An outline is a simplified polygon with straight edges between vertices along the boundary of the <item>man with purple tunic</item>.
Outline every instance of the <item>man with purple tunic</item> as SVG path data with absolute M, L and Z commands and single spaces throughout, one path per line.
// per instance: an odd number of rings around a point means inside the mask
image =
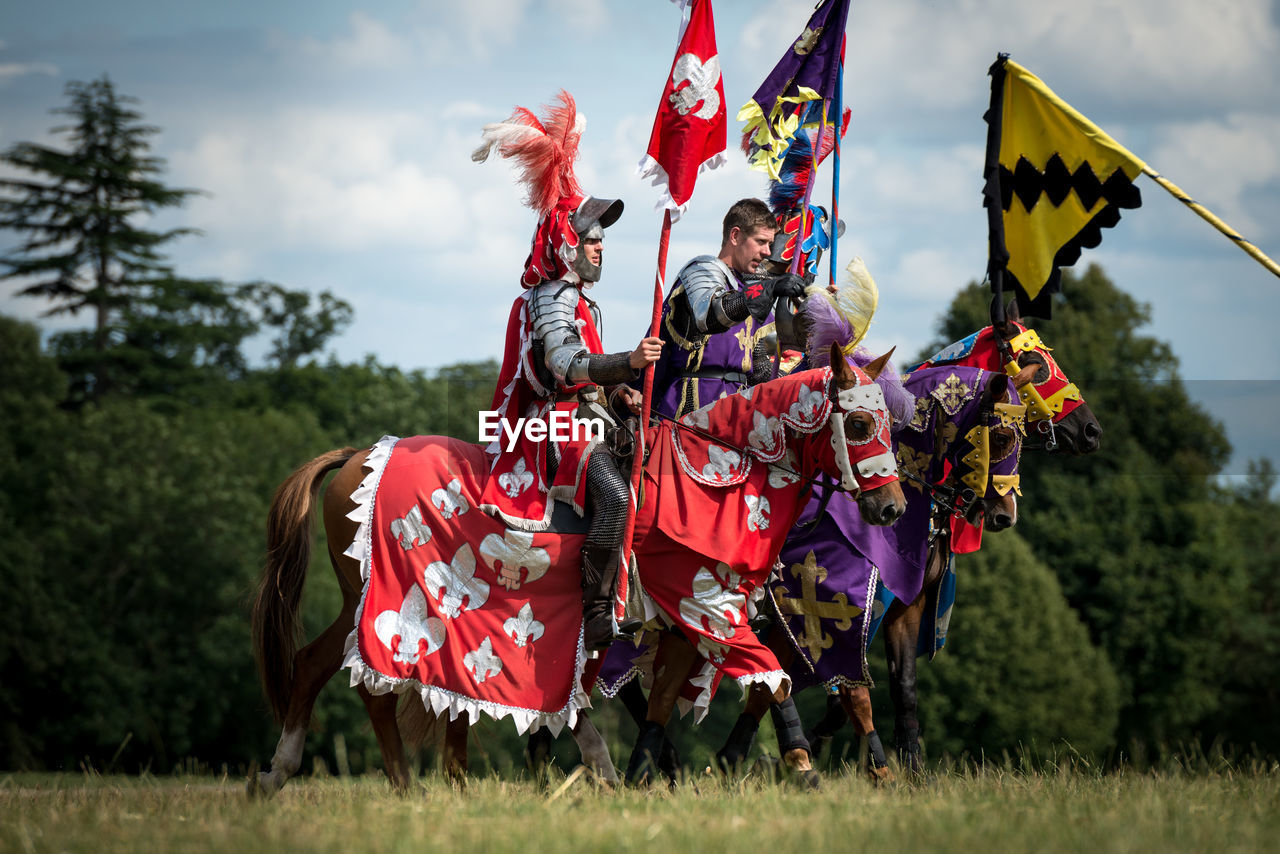
M 802 277 L 792 274 L 771 277 L 759 275 L 761 262 L 770 257 L 778 220 L 764 202 L 750 197 L 735 203 L 724 217 L 721 248 L 718 256 L 702 255 L 685 264 L 665 299 L 660 334 L 666 345 L 654 371 L 654 409 L 665 416 L 678 417 L 768 377 L 767 340 L 775 334 L 774 301 L 781 297 L 803 298 L 805 283 Z
M 771 276 L 761 269 L 761 263 L 770 258 L 778 225 L 776 216 L 764 201 L 749 197 L 734 203 L 724 217 L 719 255 L 697 256 L 683 267 L 665 298 L 660 333 L 664 346 L 655 367 L 652 404 L 655 412 L 675 419 L 770 377 L 769 345 L 776 335 L 774 305 L 780 297 L 804 298 L 806 281 L 795 273 Z M 606 696 L 620 696 L 639 725 L 644 725 L 647 704 L 636 680 L 636 647 L 616 643 L 601 670 L 599 686 Z M 791 742 L 808 750 L 793 703 L 785 704 L 786 730 L 794 735 Z M 665 742 L 657 764 L 673 777 L 677 760 L 669 742 Z M 635 769 L 628 768 L 629 780 Z

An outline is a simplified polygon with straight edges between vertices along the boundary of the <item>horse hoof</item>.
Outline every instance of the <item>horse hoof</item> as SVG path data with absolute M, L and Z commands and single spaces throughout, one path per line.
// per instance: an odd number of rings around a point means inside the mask
M 652 783 L 657 771 L 657 758 L 661 753 L 662 743 L 665 738 L 665 726 L 652 722 L 646 722 L 641 728 L 637 741 L 630 758 L 625 776 L 626 784 L 630 787 L 648 786 Z
M 817 770 L 811 768 L 793 772 L 794 778 L 800 787 L 808 791 L 818 791 L 821 787 L 821 776 Z
M 753 775 L 762 777 L 773 782 L 779 781 L 781 777 L 782 764 L 780 758 L 767 754 L 761 754 L 752 765 L 750 773 Z
M 271 776 L 270 772 L 251 772 L 246 784 L 246 796 L 252 800 L 263 800 L 270 799 L 278 791 L 279 787 L 270 784 Z
M 746 757 L 741 751 L 732 750 L 718 752 L 715 757 L 715 767 L 722 774 L 728 776 L 737 776 L 741 775 Z
M 658 767 L 661 772 L 673 785 L 679 781 L 681 776 L 681 765 L 679 755 L 675 747 L 669 739 L 664 738 L 658 759 Z
M 895 782 L 895 777 L 891 769 L 887 765 L 882 767 L 868 766 L 867 772 L 869 780 L 873 785 L 878 786 Z

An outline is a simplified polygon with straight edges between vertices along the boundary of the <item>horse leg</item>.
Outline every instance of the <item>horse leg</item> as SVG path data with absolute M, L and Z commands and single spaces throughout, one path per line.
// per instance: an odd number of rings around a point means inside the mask
M 638 727 L 645 725 L 648 712 L 648 701 L 638 680 L 632 679 L 626 683 L 620 691 L 618 697 Z M 677 749 L 664 732 L 663 739 L 658 759 L 659 770 L 672 782 L 678 780 L 681 770 L 681 762 Z
M 750 753 L 761 719 L 772 703 L 772 695 L 763 684 L 756 684 L 749 690 L 745 707 L 737 719 L 724 744 L 716 753 L 716 767 L 727 775 L 741 773 L 742 767 Z
M 315 701 L 321 689 L 338 670 L 342 663 L 346 639 L 354 623 L 354 598 L 344 599 L 343 611 L 320 635 L 296 654 L 294 658 L 292 689 L 280 739 L 268 770 L 250 778 L 248 789 L 250 795 L 269 797 L 279 791 L 290 777 L 296 774 L 300 767 L 307 733 Z
M 640 727 L 640 731 L 627 768 L 625 779 L 628 785 L 646 785 L 652 781 L 665 736 L 665 729 L 684 683 L 692 671 L 698 657 L 696 649 L 681 635 L 664 632 L 659 643 L 663 665 L 655 674 L 644 723 Z
M 361 683 L 357 690 L 366 708 L 379 746 L 388 779 L 394 790 L 402 794 L 407 793 L 411 786 L 412 775 L 397 720 L 398 695 L 391 693 L 374 695 Z
M 895 737 L 900 763 L 911 773 L 919 772 L 923 765 L 919 738 L 918 705 L 916 675 L 916 659 L 919 631 L 926 598 L 922 595 L 909 605 L 897 609 L 897 601 L 886 613 L 883 624 L 891 697 L 895 707 Z
M 468 760 L 468 746 L 467 741 L 469 725 L 469 719 L 463 714 L 447 722 L 444 744 L 443 758 L 444 772 L 447 778 L 460 788 L 466 788 L 466 775 Z
M 834 736 L 849 720 L 849 716 L 842 705 L 838 695 L 827 694 L 827 706 L 823 717 L 807 734 L 814 756 L 818 757 L 828 748 Z
M 796 706 L 787 686 L 782 684 L 771 696 L 773 702 L 769 707 L 784 764 L 807 788 L 818 789 L 820 782 L 820 777 L 817 771 L 812 767 L 810 746 L 805 736 Z
M 619 782 L 616 770 L 613 765 L 606 742 L 585 712 L 580 711 L 572 731 L 573 736 L 579 748 L 583 763 L 608 784 L 615 785 Z
M 542 727 L 535 732 L 530 733 L 527 738 L 525 749 L 526 764 L 535 782 L 541 787 L 546 787 L 548 780 L 548 772 L 554 736 L 547 727 Z
M 838 701 L 843 713 L 853 722 L 855 731 L 868 745 L 868 765 L 867 772 L 871 782 L 877 784 L 893 780 L 893 775 L 888 766 L 882 743 L 874 728 L 870 690 L 865 686 L 841 686 L 838 697 Z
M 716 755 L 716 767 L 726 774 L 738 773 L 751 750 L 760 721 L 767 710 L 771 709 L 773 702 L 772 694 L 761 684 L 756 684 L 749 690 L 744 710 L 739 716 L 724 744 Z M 784 670 L 791 663 L 794 653 L 779 632 L 766 629 L 764 641 L 777 658 Z M 780 751 L 785 752 L 780 741 Z

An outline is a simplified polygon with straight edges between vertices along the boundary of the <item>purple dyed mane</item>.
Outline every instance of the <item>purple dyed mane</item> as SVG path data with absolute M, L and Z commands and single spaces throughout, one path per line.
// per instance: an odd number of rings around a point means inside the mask
M 830 363 L 829 352 L 832 343 L 844 348 L 855 338 L 855 332 L 851 324 L 834 306 L 831 301 L 815 296 L 807 299 L 802 310 L 808 323 L 807 356 L 810 367 L 825 367 Z M 892 422 L 892 431 L 896 433 L 914 415 L 916 397 L 904 387 L 898 370 L 891 359 L 876 380 L 883 392 Z M 859 345 L 855 349 L 851 363 L 861 368 L 866 367 L 876 356 Z

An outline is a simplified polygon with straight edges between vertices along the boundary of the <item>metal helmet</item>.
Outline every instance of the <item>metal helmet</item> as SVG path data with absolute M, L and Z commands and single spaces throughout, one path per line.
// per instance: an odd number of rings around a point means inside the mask
M 604 229 L 616 222 L 625 207 L 620 199 L 603 199 L 588 196 L 579 206 L 572 218 L 572 226 L 580 242 L 589 239 L 603 239 Z M 573 269 L 583 282 L 598 282 L 601 276 L 601 265 L 588 263 L 585 252 L 578 251 L 573 263 Z

